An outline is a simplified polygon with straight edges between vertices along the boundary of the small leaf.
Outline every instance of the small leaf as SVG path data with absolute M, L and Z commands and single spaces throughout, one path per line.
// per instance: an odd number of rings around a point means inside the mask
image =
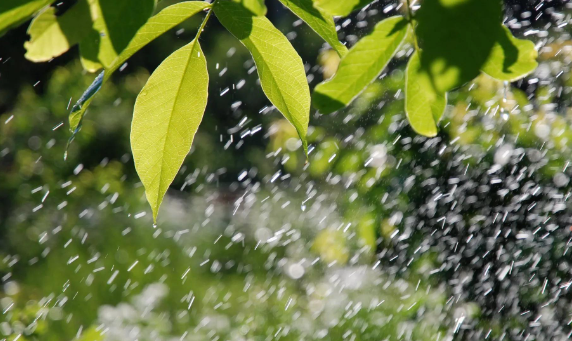
M 87 37 L 80 42 L 80 50 L 83 61 L 83 65 L 88 67 L 88 71 L 94 71 L 93 69 L 99 63 L 105 68 L 109 67 L 118 55 L 125 49 L 140 27 L 144 25 L 153 12 L 155 4 L 154 0 L 89 0 L 91 11 L 91 15 L 94 19 L 93 28 Z
M 313 0 L 315 5 L 314 6 L 323 10 L 331 15 L 336 16 L 347 16 L 352 12 L 356 10 L 360 9 L 365 6 L 372 2 L 374 0 Z
M 524 40 L 515 38 L 507 27 L 502 26 L 502 32 L 499 36 L 493 47 L 490 55 L 487 61 L 482 67 L 482 71 L 492 77 L 500 80 L 511 81 L 517 80 L 529 74 L 537 68 L 538 64 L 536 61 L 538 55 L 534 43 L 528 40 Z
M 152 208 L 154 221 L 156 221 L 157 214 L 165 193 L 175 177 L 191 147 L 194 136 L 197 131 L 206 107 L 208 92 L 208 76 L 206 60 L 197 39 L 168 56 L 153 73 L 137 98 L 135 106 L 131 132 L 131 144 L 136 170 L 145 188 L 146 196 Z
M 260 16 L 265 16 L 267 13 L 267 8 L 264 2 L 264 0 L 231 0 L 233 1 L 240 4 L 255 15 Z
M 309 121 L 310 95 L 303 62 L 286 37 L 265 17 L 253 15 L 241 5 L 233 2 L 217 2 L 214 6 L 215 13 L 221 24 L 243 43 L 251 53 L 257 67 L 263 91 L 272 103 L 290 122 L 296 129 L 302 141 L 304 149 L 307 155 L 307 144 L 306 137 Z
M 69 117 L 70 129 L 74 134 L 77 133 L 83 116 L 93 97 L 97 92 L 101 86 L 112 74 L 116 70 L 138 51 L 142 48 L 161 35 L 179 24 L 185 20 L 211 6 L 209 3 L 198 1 L 190 1 L 178 3 L 168 7 L 149 19 L 147 23 L 141 27 L 129 44 L 107 69 L 105 73 L 105 78 L 101 73 L 102 79 L 98 76 L 79 101 L 73 107 Z M 88 91 L 93 88 L 97 91 Z
M 416 33 L 419 44 L 423 51 L 421 57 L 421 64 L 430 74 L 437 91 L 443 93 L 460 86 L 476 77 L 489 56 L 498 35 L 502 16 L 501 0 L 424 0 L 415 17 L 418 23 Z
M 315 107 L 323 114 L 329 114 L 348 105 L 371 83 L 376 79 L 393 56 L 406 36 L 408 24 L 404 17 L 396 16 L 384 20 L 376 25 L 372 32 L 358 41 L 341 61 L 338 70 L 332 78 L 317 85 L 314 91 L 312 100 Z
M 334 48 L 341 58 L 343 57 L 348 51 L 345 45 L 344 45 L 339 41 L 334 21 L 332 17 L 321 10 L 317 8 L 313 7 L 313 0 L 280 0 L 284 6 L 290 9 L 293 13 L 304 21 L 333 48 Z
M 55 1 L 56 0 L 0 0 L 0 35 L 2 35 L 7 29 L 20 24 L 29 19 L 33 15 L 44 7 Z
M 415 52 L 411 57 L 407 65 L 405 81 L 405 107 L 406 115 L 412 128 L 418 133 L 425 136 L 432 137 L 437 135 L 437 124 L 443 115 L 447 102 L 447 96 L 436 92 L 432 84 L 430 76 L 426 71 L 422 69 L 418 52 Z
M 80 42 L 88 33 L 91 28 L 91 19 L 89 7 L 86 0 L 80 0 L 61 16 L 56 16 L 56 11 L 54 7 L 49 7 L 36 17 L 32 21 L 28 29 L 30 40 L 25 42 L 24 46 L 27 51 L 25 57 L 29 60 L 36 62 L 43 62 L 48 61 L 68 51 L 70 47 Z
M 85 111 L 85 106 L 87 106 L 93 97 L 100 89 L 104 81 L 108 77 L 105 77 L 105 71 L 102 71 L 94 80 L 82 95 L 78 101 L 73 106 L 69 117 L 70 127 L 74 135 L 77 133 L 81 123 L 81 120 Z M 70 140 L 74 138 L 72 136 Z

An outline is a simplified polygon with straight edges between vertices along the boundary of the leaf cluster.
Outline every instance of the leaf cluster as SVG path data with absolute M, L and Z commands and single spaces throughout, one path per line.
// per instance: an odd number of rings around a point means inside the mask
M 525 76 L 535 69 L 537 53 L 533 42 L 515 38 L 502 23 L 502 3 L 498 0 L 424 0 L 418 11 L 406 3 L 406 16 L 394 16 L 381 21 L 349 50 L 338 39 L 334 17 L 346 16 L 369 5 L 373 0 L 278 0 L 305 22 L 333 48 L 341 59 L 336 74 L 316 86 L 311 97 L 302 60 L 288 40 L 266 17 L 267 8 L 263 0 L 242 0 L 186 1 L 169 6 L 152 16 L 157 0 L 79 0 L 61 15 L 49 0 L 7 0 L 0 4 L 0 33 L 38 12 L 27 29 L 31 39 L 25 43 L 27 58 L 35 62 L 48 61 L 64 53 L 75 45 L 79 45 L 81 63 L 88 72 L 103 70 L 71 109 L 69 120 L 72 137 L 79 131 L 85 111 L 100 88 L 132 55 L 161 35 L 192 16 L 205 12 L 205 17 L 193 40 L 166 58 L 151 76 L 136 100 L 131 131 L 131 143 L 136 169 L 143 184 L 155 219 L 164 196 L 190 149 L 206 108 L 209 82 L 206 58 L 200 46 L 200 36 L 213 13 L 220 23 L 248 49 L 253 57 L 264 93 L 277 110 L 292 124 L 301 140 L 304 151 L 308 153 L 307 136 L 311 103 L 321 114 L 328 114 L 346 107 L 380 76 L 385 67 L 407 40 L 414 44 L 406 70 L 405 95 L 405 112 L 413 129 L 424 136 L 436 136 L 438 123 L 446 109 L 448 92 L 470 81 L 482 72 L 500 80 L 513 81 Z

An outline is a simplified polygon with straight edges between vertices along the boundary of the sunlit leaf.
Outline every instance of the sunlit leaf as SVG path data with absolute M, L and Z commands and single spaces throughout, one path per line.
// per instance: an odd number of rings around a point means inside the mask
M 431 82 L 429 74 L 422 69 L 418 51 L 411 56 L 406 69 L 405 88 L 405 109 L 407 117 L 412 128 L 419 134 L 430 137 L 437 135 L 437 124 L 443 115 L 447 102 L 447 98 L 446 94 L 436 92 Z
M 313 0 L 316 8 L 320 8 L 331 15 L 336 16 L 346 16 L 355 10 L 360 9 L 373 1 L 374 0 Z
M 267 12 L 267 8 L 264 2 L 264 0 L 231 0 L 237 3 L 240 3 L 243 7 L 247 9 L 255 15 L 260 16 L 264 16 Z
M 161 35 L 192 16 L 210 7 L 209 3 L 197 1 L 179 3 L 166 8 L 148 20 L 146 24 L 141 27 L 129 44 L 107 69 L 105 73 L 105 77 L 97 77 L 92 85 L 84 94 L 80 100 L 73 106 L 69 118 L 70 130 L 76 134 L 86 109 L 97 91 L 88 91 L 92 88 L 98 90 L 101 86 L 111 75 L 116 70 L 123 64 L 133 55 L 142 48 Z
M 6 30 L 27 20 L 38 11 L 44 7 L 55 1 L 56 0 L 0 0 L 0 35 L 2 35 Z
M 60 16 L 56 16 L 56 9 L 53 7 L 49 7 L 36 17 L 32 21 L 28 29 L 28 33 L 31 39 L 24 44 L 27 51 L 25 57 L 30 60 L 36 62 L 41 62 L 48 61 L 66 52 L 72 46 L 78 43 L 89 33 L 92 26 L 90 12 L 87 0 L 81 0 Z
M 206 61 L 197 39 L 175 52 L 161 63 L 153 73 L 137 98 L 135 105 L 131 134 L 131 144 L 136 170 L 145 188 L 146 196 L 151 206 L 155 221 L 161 203 L 166 192 L 176 175 L 191 147 L 194 136 L 202 119 L 207 104 L 208 88 L 208 75 Z
M 416 14 L 417 25 L 416 32 L 420 46 L 423 50 L 421 57 L 421 63 L 428 71 L 433 79 L 434 85 L 439 92 L 446 92 L 471 80 L 477 76 L 490 54 L 499 33 L 499 28 L 501 24 L 502 8 L 500 0 L 424 0 L 419 10 Z
M 396 16 L 387 19 L 377 24 L 372 32 L 358 41 L 341 61 L 336 73 L 331 79 L 316 85 L 312 98 L 314 106 L 324 114 L 329 114 L 346 106 L 350 103 L 372 82 L 377 78 L 402 43 L 407 33 L 407 21 L 402 17 Z
M 344 56 L 347 52 L 347 48 L 338 39 L 337 33 L 333 19 L 330 15 L 325 13 L 321 10 L 313 6 L 313 0 L 280 0 L 284 5 L 305 22 L 329 44 L 334 48 L 339 55 Z
M 105 68 L 109 67 L 116 58 L 127 46 L 138 30 L 148 19 L 152 14 L 155 4 L 154 0 L 88 0 L 91 8 L 91 15 L 94 19 L 93 28 L 87 37 L 81 41 L 80 46 L 81 58 L 85 60 L 84 65 L 88 67 L 88 71 L 97 71 L 88 65 L 98 65 L 95 63 L 100 63 Z
M 303 63 L 301 59 L 288 40 L 266 17 L 253 15 L 238 3 L 228 2 L 217 2 L 214 8 L 216 16 L 222 24 L 249 49 L 256 64 L 262 87 L 265 94 L 272 103 L 295 127 L 302 141 L 304 149 L 307 153 L 306 135 L 309 122 L 310 94 Z
M 500 34 L 492 49 L 490 56 L 482 68 L 482 71 L 496 79 L 510 81 L 515 81 L 529 74 L 537 68 L 538 64 L 536 61 L 538 54 L 532 41 L 519 39 L 515 38 L 507 27 L 502 26 L 502 34 Z

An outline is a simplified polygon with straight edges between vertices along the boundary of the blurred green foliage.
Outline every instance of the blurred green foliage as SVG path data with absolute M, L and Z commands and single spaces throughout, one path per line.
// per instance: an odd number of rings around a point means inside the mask
M 0 70 L 16 83 L 18 97 L 8 102 L 10 89 L 3 87 L 0 120 L 0 289 L 0 335 L 10 340 L 126 340 L 124 332 L 139 329 L 141 340 L 203 340 L 207 339 L 262 340 L 275 336 L 283 339 L 434 340 L 448 331 L 458 316 L 447 309 L 455 292 L 445 284 L 450 273 L 432 274 L 446 263 L 442 248 L 427 245 L 422 229 L 412 232 L 409 247 L 400 249 L 396 236 L 407 229 L 405 221 L 425 203 L 426 191 L 420 184 L 428 179 L 448 179 L 452 171 L 443 160 L 457 159 L 477 178 L 495 164 L 496 151 L 507 141 L 514 149 L 538 150 L 545 164 L 533 176 L 546 187 L 568 166 L 571 113 L 553 107 L 568 108 L 571 76 L 567 72 L 552 80 L 506 84 L 483 75 L 452 94 L 436 140 L 417 136 L 406 123 L 403 107 L 404 67 L 413 46 L 406 45 L 380 79 L 371 85 L 349 108 L 333 116 L 313 116 L 307 138 L 312 148 L 307 165 L 295 129 L 271 110 L 260 89 L 247 51 L 213 22 L 213 29 L 205 33 L 205 53 L 213 57 L 208 69 L 212 77 L 211 100 L 191 154 L 172 186 L 163 220 L 154 228 L 130 156 L 128 137 L 134 100 L 152 70 L 168 52 L 192 39 L 192 21 L 141 52 L 99 94 L 87 115 L 81 132 L 71 146 L 68 161 L 62 159 L 68 136 L 65 123 L 70 103 L 90 84 L 77 61 L 57 66 L 30 66 L 17 52 Z M 269 13 L 289 35 L 307 63 L 313 86 L 332 71 L 340 60 L 333 51 L 320 51 L 319 39 L 303 25 L 292 29 L 292 17 L 269 6 Z M 471 298 L 461 302 L 466 319 L 499 337 L 507 328 L 524 328 L 523 320 L 513 316 L 501 319 L 490 315 Z M 532 281 L 518 295 L 523 304 L 534 305 L 546 300 L 541 281 Z M 539 55 L 552 78 L 560 72 L 558 64 L 571 56 L 546 49 Z M 36 78 L 14 76 L 15 65 L 36 70 L 43 82 L 34 88 Z M 402 251 L 409 266 L 397 267 L 382 254 Z M 565 240 L 555 242 L 545 259 L 563 252 Z M 9 45 L 19 32 L 8 34 L 0 44 Z M 427 230 L 440 227 L 440 223 L 427 219 Z M 464 211 L 463 220 L 470 221 L 477 214 Z

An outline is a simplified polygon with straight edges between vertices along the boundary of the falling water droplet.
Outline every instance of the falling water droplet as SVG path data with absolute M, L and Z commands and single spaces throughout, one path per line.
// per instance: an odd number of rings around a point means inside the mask
M 508 81 L 504 81 L 503 84 L 503 96 L 502 101 L 500 114 L 501 118 L 505 121 L 508 121 L 509 117 L 509 113 L 506 109 L 507 102 L 507 98 L 508 90 L 510 85 Z

